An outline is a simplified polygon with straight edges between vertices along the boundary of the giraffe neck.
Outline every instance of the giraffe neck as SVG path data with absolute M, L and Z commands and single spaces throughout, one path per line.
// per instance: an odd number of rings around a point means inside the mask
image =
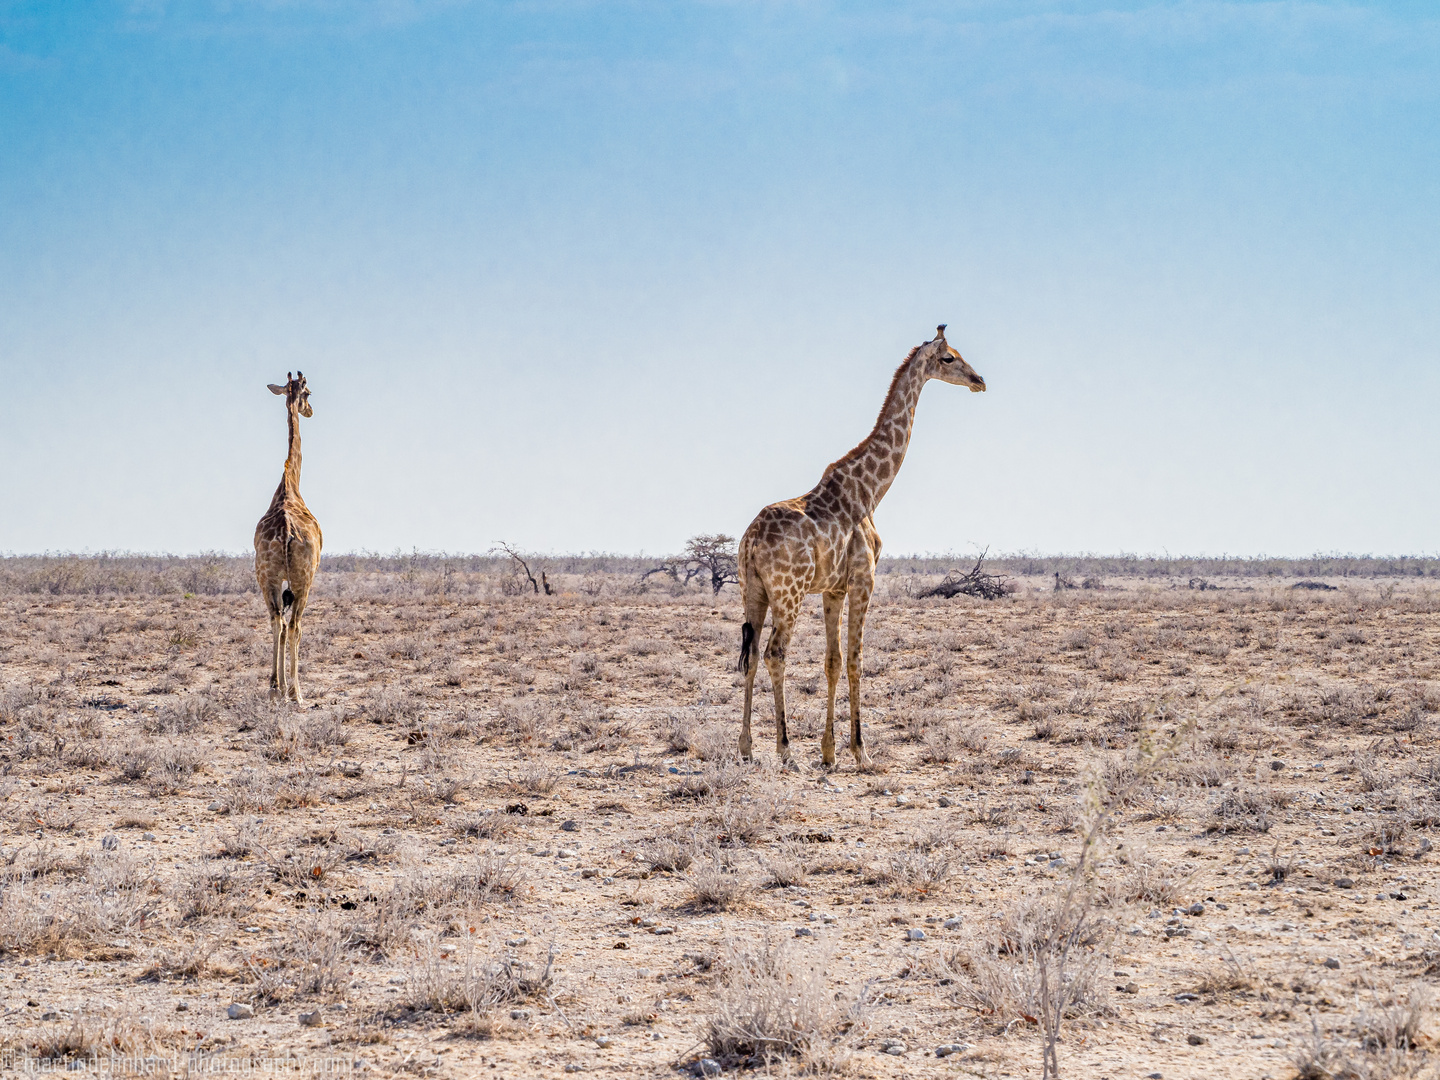
M 299 419 L 297 403 L 290 402 L 287 409 L 288 431 L 288 449 L 281 482 L 277 490 L 273 501 L 277 503 L 286 500 L 298 500 L 301 468 L 301 442 L 299 430 Z
M 821 487 L 833 486 L 847 519 L 853 517 L 856 522 L 872 513 L 891 486 L 903 461 L 912 434 L 915 410 L 925 379 L 913 351 L 896 371 L 874 428 L 860 444 L 829 468 L 821 482 Z

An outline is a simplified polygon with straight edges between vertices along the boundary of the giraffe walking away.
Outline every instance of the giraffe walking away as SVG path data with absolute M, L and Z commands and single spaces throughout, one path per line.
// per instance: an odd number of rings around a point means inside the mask
M 302 616 L 311 584 L 318 567 L 322 545 L 321 529 L 300 495 L 301 448 L 299 418 L 313 416 L 305 375 L 297 371 L 284 386 L 268 384 L 270 392 L 285 397 L 288 422 L 288 451 L 282 478 L 267 512 L 258 522 L 254 538 L 257 581 L 269 613 L 273 639 L 271 685 L 271 695 L 303 703 L 299 680 L 299 649 Z
M 746 679 L 739 750 L 743 758 L 751 758 L 752 691 L 760 652 L 758 638 L 768 610 L 774 623 L 764 653 L 775 700 L 777 751 L 784 762 L 789 759 L 784 690 L 785 659 L 795 624 L 806 594 L 822 594 L 826 638 L 827 714 L 822 746 L 822 760 L 827 767 L 835 765 L 834 724 L 835 702 L 841 660 L 839 633 L 841 610 L 848 598 L 848 645 L 845 661 L 848 680 L 851 729 L 850 749 L 860 767 L 870 765 L 861 734 L 859 696 L 863 629 L 881 544 L 871 516 L 898 473 L 912 433 L 915 410 L 923 385 L 932 378 L 982 392 L 986 383 L 945 340 L 943 323 L 933 339 L 914 348 L 896 370 L 874 429 L 857 447 L 827 467 L 818 484 L 807 494 L 765 507 L 750 524 L 739 543 L 738 560 L 744 612 L 739 669 Z

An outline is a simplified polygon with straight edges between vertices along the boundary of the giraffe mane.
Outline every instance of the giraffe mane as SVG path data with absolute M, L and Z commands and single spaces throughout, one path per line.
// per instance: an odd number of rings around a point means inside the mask
M 866 444 L 878 429 L 893 396 L 896 392 L 900 378 L 914 360 L 917 354 L 928 342 L 923 342 L 911 349 L 894 373 L 877 418 L 871 430 L 864 439 L 844 455 L 830 464 L 825 470 L 822 479 L 838 466 L 851 462 L 861 453 Z

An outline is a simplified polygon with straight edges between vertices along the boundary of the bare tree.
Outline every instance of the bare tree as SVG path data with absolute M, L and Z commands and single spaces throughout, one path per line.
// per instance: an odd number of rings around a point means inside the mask
M 652 575 L 663 574 L 680 584 L 687 585 L 697 578 L 708 579 L 713 591 L 717 596 L 725 584 L 738 584 L 738 566 L 735 538 L 722 534 L 699 534 L 690 538 L 681 556 L 662 562 L 640 576 L 642 582 Z
M 726 534 L 699 534 L 688 540 L 685 551 L 686 558 L 701 568 L 702 573 L 708 573 L 713 592 L 718 595 L 725 584 L 738 584 L 738 563 L 735 538 Z
M 509 556 L 524 574 L 537 596 L 543 591 L 547 595 L 552 595 L 553 590 L 543 569 L 538 580 L 530 568 L 526 560 L 509 544 L 504 542 L 497 542 L 490 553 L 501 552 Z

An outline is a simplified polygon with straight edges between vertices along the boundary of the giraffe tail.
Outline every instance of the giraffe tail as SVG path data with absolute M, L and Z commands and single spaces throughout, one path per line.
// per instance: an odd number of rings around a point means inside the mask
M 742 638 L 740 655 L 737 667 L 739 672 L 743 674 L 748 674 L 750 667 L 750 656 L 754 641 L 755 633 L 753 625 L 747 621 L 742 626 Z

